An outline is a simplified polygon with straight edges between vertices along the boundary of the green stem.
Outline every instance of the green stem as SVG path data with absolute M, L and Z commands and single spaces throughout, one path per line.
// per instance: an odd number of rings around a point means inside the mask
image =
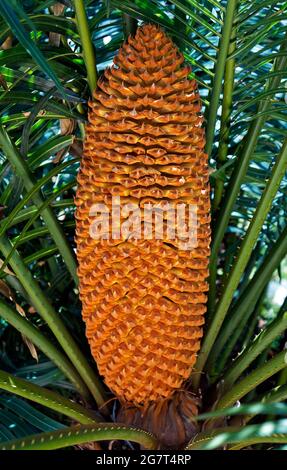
M 287 310 L 284 314 L 275 320 L 261 333 L 257 337 L 252 343 L 250 347 L 243 352 L 233 363 L 231 368 L 223 378 L 224 390 L 226 390 L 231 387 L 232 387 L 234 383 L 240 376 L 257 357 L 280 335 L 286 330 L 287 326 Z
M 12 219 L 7 227 L 7 229 L 18 224 L 19 223 L 28 219 L 38 212 L 38 208 L 34 205 L 32 205 L 28 207 L 19 211 L 17 215 Z M 64 207 L 64 208 L 69 207 L 74 205 L 74 204 L 73 200 L 67 199 L 60 201 L 53 201 L 51 204 L 52 207 L 56 209 L 60 208 L 60 209 Z M 5 217 L 2 221 L 2 224 L 5 223 Z M 0 230 L 1 228 L 1 223 L 0 225 Z
M 215 75 L 209 101 L 210 103 L 208 111 L 207 119 L 206 142 L 206 151 L 209 155 L 211 152 L 214 138 L 215 128 L 217 117 L 218 106 L 222 87 L 222 82 L 230 40 L 234 15 L 237 3 L 237 0 L 229 0 L 227 4 L 223 28 L 219 46 L 219 53 L 217 57 L 215 68 Z
M 7 391 L 44 406 L 77 421 L 81 424 L 91 424 L 97 421 L 97 420 L 93 413 L 80 405 L 68 399 L 63 397 L 57 393 L 46 389 L 30 382 L 16 377 L 6 372 L 0 370 L 0 389 Z
M 71 274 L 76 284 L 78 283 L 77 272 L 77 267 L 74 254 L 56 217 L 50 207 L 43 210 L 41 215 L 49 230 Z M 22 157 L 6 132 L 2 126 L 0 126 L 0 145 L 11 164 L 15 169 L 16 173 L 23 181 L 26 191 L 32 190 L 35 184 L 35 180 L 28 167 L 27 163 Z M 32 198 L 35 205 L 38 209 L 43 204 L 44 200 L 40 191 L 37 191 Z
M 1 317 L 29 339 L 45 354 L 50 358 L 65 375 L 74 384 L 81 395 L 87 398 L 87 390 L 84 383 L 81 380 L 76 370 L 69 360 L 65 357 L 63 353 L 58 350 L 39 330 L 2 300 L 0 298 L 0 317 Z
M 47 262 L 50 270 L 51 277 L 54 278 L 57 274 L 59 268 L 56 257 L 53 256 L 53 257 L 48 258 Z M 50 242 L 45 238 L 40 238 L 39 242 L 43 249 L 44 248 L 49 248 L 50 246 Z M 44 228 L 39 219 L 35 220 L 33 226 L 34 224 L 35 229 L 40 228 Z
M 257 240 L 263 224 L 270 209 L 274 198 L 277 192 L 287 167 L 287 138 L 283 145 L 280 153 L 273 167 L 271 176 L 264 190 L 253 218 L 249 226 L 239 251 L 238 256 L 233 266 L 223 293 L 218 305 L 217 310 L 203 342 L 196 367 L 197 374 L 194 374 L 194 385 L 198 388 L 200 376 L 209 354 L 216 339 L 226 315 L 234 294 L 239 284 L 242 275 L 247 264 L 254 246 Z
M 210 354 L 207 362 L 206 369 L 210 371 L 210 382 L 212 383 L 217 380 L 219 375 L 221 374 L 225 367 L 226 362 L 231 355 L 235 346 L 240 347 L 240 338 L 243 333 L 246 326 L 249 322 L 250 315 L 254 316 L 253 320 L 250 325 L 251 327 L 255 324 L 258 323 L 258 319 L 262 310 L 262 305 L 264 301 L 266 293 L 264 291 L 255 306 L 254 311 L 251 309 L 246 311 L 244 316 L 239 324 L 233 330 L 230 337 L 217 358 L 217 361 L 215 358 L 215 353 Z M 226 320 L 226 324 L 230 323 L 229 322 L 229 316 Z M 233 362 L 231 358 L 230 368 L 232 366 Z M 231 324 L 233 320 L 233 315 L 230 319 Z M 215 342 L 214 351 L 217 345 Z M 254 333 L 254 328 L 251 332 Z
M 216 218 L 216 225 L 213 232 L 213 239 L 210 260 L 210 282 L 211 300 L 215 302 L 215 295 L 217 271 L 217 260 L 220 247 L 233 209 L 243 180 L 247 172 L 250 160 L 256 147 L 258 139 L 264 124 L 268 116 L 268 111 L 270 107 L 272 95 L 270 93 L 267 98 L 259 104 L 256 114 L 261 113 L 251 124 L 246 136 L 245 137 L 227 188 L 225 192 L 225 197 L 222 203 L 218 214 Z M 287 58 L 286 52 L 287 48 L 287 40 L 284 40 L 280 47 L 280 57 L 276 57 L 274 63 L 273 72 L 280 72 L 286 70 Z M 268 91 L 276 89 L 280 83 L 282 77 L 278 75 L 267 81 L 266 89 Z
M 266 403 L 283 402 L 287 397 L 287 384 L 276 387 L 272 390 L 266 395 L 262 398 L 262 402 Z
M 279 387 L 273 389 L 268 393 L 258 397 L 258 402 L 263 404 L 263 406 L 268 403 L 272 404 L 278 402 L 284 402 L 287 397 L 287 385 Z M 249 422 L 256 416 L 257 416 L 259 412 L 255 411 L 248 414 L 233 417 L 230 422 L 231 425 L 235 425 L 240 424 L 240 426 L 245 426 Z M 272 409 L 271 413 L 274 417 L 274 412 Z M 283 369 L 283 371 L 285 370 L 287 369 Z M 268 418 L 271 419 L 273 418 Z
M 263 307 L 263 303 L 266 297 L 267 291 L 267 285 L 263 290 L 256 304 L 253 312 L 252 313 L 251 317 L 248 322 L 247 327 L 245 321 L 245 329 L 242 340 L 242 350 L 249 346 L 249 345 L 252 340 L 251 338 L 255 335 L 256 329 L 257 328 L 260 317 Z M 243 333 L 244 328 L 240 326 L 242 333 Z
M 252 312 L 265 287 L 269 282 L 273 272 L 277 269 L 286 254 L 287 248 L 287 226 L 267 255 L 262 264 L 250 282 L 242 292 L 238 300 L 232 308 L 232 315 L 229 321 L 225 323 L 215 344 L 212 350 L 212 354 L 208 363 L 208 370 L 211 371 L 216 363 L 216 370 L 220 372 L 220 367 L 223 367 L 228 356 L 237 341 L 242 330 L 239 326 L 247 323 Z M 219 366 L 218 359 L 219 355 L 221 364 Z
M 283 435 L 275 435 L 271 436 L 261 437 L 260 436 L 244 440 L 238 444 L 232 446 L 232 447 L 228 448 L 229 451 L 236 450 L 240 450 L 245 447 L 248 447 L 252 445 L 261 444 L 268 444 L 266 443 L 273 444 L 286 444 L 287 442 L 287 436 Z
M 202 432 L 195 436 L 194 440 L 189 443 L 186 448 L 186 450 L 199 450 L 206 444 L 216 437 L 218 435 L 231 432 L 234 431 L 234 432 L 242 430 L 239 428 L 241 427 L 237 427 L 233 426 L 235 427 L 225 427 L 214 429 L 210 431 L 206 431 Z
M 117 424 L 105 423 L 96 425 L 76 426 L 56 431 L 43 433 L 0 444 L 0 450 L 52 450 L 82 444 L 92 441 L 121 440 L 129 440 L 140 444 L 147 449 L 156 449 L 157 443 L 155 437 L 151 434 L 139 429 Z
M 7 282 L 12 289 L 20 294 L 27 302 L 28 304 L 30 301 L 30 299 L 27 293 L 20 282 L 19 281 L 16 277 L 17 276 L 7 274 L 4 278 L 5 278 L 5 282 Z
M 11 257 L 18 246 L 23 240 L 27 231 L 32 224 L 38 219 L 40 213 L 59 195 L 66 190 L 72 188 L 74 183 L 72 182 L 64 186 L 59 190 L 55 191 L 51 196 L 47 197 L 43 203 L 38 209 L 36 213 L 29 219 L 25 226 L 22 230 L 20 234 L 17 238 L 12 249 L 2 266 L 3 271 L 4 266 L 8 265 Z M 51 248 L 54 254 L 54 248 L 56 248 L 56 252 L 58 251 L 57 247 L 51 245 L 47 247 L 48 252 Z M 0 223 L 0 229 L 4 233 L 5 231 L 5 227 L 3 231 L 3 228 Z M 10 219 L 13 212 L 13 210 L 10 214 Z M 34 254 L 31 255 L 33 259 Z M 24 261 L 26 263 L 25 258 Z M 24 196 L 27 197 L 28 195 Z M 1 234 L 0 237 L 1 240 Z M 42 250 L 45 251 L 45 249 Z
M 278 386 L 283 385 L 285 385 L 287 382 L 287 374 L 286 370 L 283 370 L 279 375 L 279 376 L 277 384 Z M 278 313 L 278 315 L 280 315 L 287 310 L 287 296 L 286 296 L 282 305 Z
M 234 83 L 235 67 L 235 58 L 227 59 L 225 68 L 223 94 L 222 107 L 221 123 L 219 137 L 219 144 L 217 162 L 217 167 L 220 168 L 227 159 L 229 144 L 229 139 L 231 116 Z M 216 179 L 215 184 L 213 205 L 213 209 L 217 210 L 220 205 L 222 197 L 224 185 L 224 181 L 221 179 Z M 228 51 L 228 57 L 236 50 L 236 27 L 233 23 Z
M 16 248 L 18 248 L 18 246 L 35 239 L 39 239 L 39 237 L 42 237 L 49 234 L 49 233 L 48 229 L 44 226 L 39 226 L 39 228 L 37 228 L 30 230 L 26 230 L 24 235 L 16 235 L 15 237 L 11 238 L 11 241 L 15 247 L 15 244 L 17 244 Z M 75 226 L 75 222 L 71 220 L 63 223 L 64 227 L 70 228 Z M 38 216 L 38 212 L 36 215 L 36 213 L 32 216 Z M 56 275 L 58 271 L 54 274 Z
M 90 89 L 91 95 L 96 88 L 97 82 L 97 74 L 96 61 L 94 47 L 92 42 L 91 35 L 89 28 L 88 20 L 85 8 L 84 0 L 74 0 L 74 5 L 77 25 L 81 41 L 84 59 L 86 67 L 87 73 L 87 77 Z
M 240 427 L 231 427 L 219 428 L 213 431 L 206 433 L 200 433 L 194 442 L 189 444 L 187 448 L 189 450 L 211 450 L 234 443 L 239 443 L 230 448 L 226 450 L 239 450 L 245 447 L 257 444 L 266 443 L 280 444 L 281 443 L 287 443 L 287 436 L 280 433 L 266 436 L 254 435 L 255 433 L 259 434 L 262 430 L 262 425 L 258 424 L 259 425 L 250 425 L 243 429 Z M 272 427 L 273 422 L 270 422 L 270 426 Z M 266 422 L 266 427 L 268 426 L 269 422 Z M 248 434 L 253 434 L 249 437 L 248 439 Z
M 41 317 L 45 320 L 57 339 L 85 382 L 99 406 L 103 405 L 105 400 L 102 385 L 89 365 L 88 362 L 82 353 L 62 321 L 30 272 L 25 265 L 18 252 L 15 250 L 10 260 L 10 265 L 29 296 L 33 305 Z M 0 249 L 5 256 L 8 257 L 13 247 L 7 237 L 3 235 L 0 239 Z
M 285 370 L 283 370 L 280 375 L 278 381 L 278 385 L 282 385 L 287 383 L 287 371 Z
M 258 265 L 258 260 L 259 262 L 262 258 L 262 245 L 261 240 L 259 240 L 254 249 L 251 255 L 244 273 L 244 276 L 240 283 L 239 287 L 238 288 L 238 297 L 240 297 L 242 293 L 253 277 L 254 272 L 254 268 Z M 235 251 L 229 250 L 232 251 L 230 261 L 231 265 L 234 257 L 234 252 Z M 226 281 L 228 277 L 228 274 L 224 280 L 225 281 Z M 223 281 L 223 285 L 226 283 L 224 282 Z
M 221 397 L 216 406 L 216 409 L 221 409 L 228 408 L 232 406 L 244 396 L 270 377 L 274 375 L 278 372 L 283 369 L 287 366 L 287 351 L 282 351 L 274 357 L 264 364 L 256 369 L 243 379 L 232 387 L 226 394 Z

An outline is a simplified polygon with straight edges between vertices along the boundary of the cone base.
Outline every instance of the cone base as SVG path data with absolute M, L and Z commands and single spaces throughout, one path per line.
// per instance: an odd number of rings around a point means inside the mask
M 175 392 L 169 397 L 146 405 L 138 406 L 122 403 L 122 406 L 117 416 L 117 422 L 129 425 L 133 425 L 153 434 L 157 437 L 159 444 L 159 449 L 181 449 L 198 433 L 199 429 L 198 425 L 192 418 L 198 414 L 198 408 L 200 404 L 200 400 L 193 394 L 187 390 L 181 390 Z

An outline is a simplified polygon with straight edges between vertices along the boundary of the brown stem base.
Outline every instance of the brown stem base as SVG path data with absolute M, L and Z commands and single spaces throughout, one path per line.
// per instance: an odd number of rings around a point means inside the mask
M 174 393 L 171 397 L 156 401 L 147 405 L 143 405 L 139 407 L 131 404 L 123 403 L 117 417 L 117 421 L 129 425 L 134 425 L 154 434 L 158 439 L 160 449 L 180 449 L 194 437 L 198 433 L 199 429 L 198 424 L 192 418 L 198 414 L 199 400 L 194 394 L 186 390 L 181 390 Z

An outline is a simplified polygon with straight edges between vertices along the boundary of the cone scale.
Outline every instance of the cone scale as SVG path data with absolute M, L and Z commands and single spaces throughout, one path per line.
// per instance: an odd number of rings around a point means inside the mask
M 190 72 L 177 48 L 161 29 L 153 25 L 145 25 L 138 29 L 134 38 L 129 37 L 115 58 L 113 67 L 107 69 L 99 81 L 91 102 L 81 167 L 78 176 L 78 187 L 76 197 L 76 236 L 82 313 L 86 326 L 86 334 L 100 373 L 108 386 L 119 399 L 124 407 L 137 410 L 149 417 L 153 408 L 153 418 L 146 418 L 146 428 L 151 428 L 147 421 L 154 421 L 157 404 L 168 409 L 176 403 L 176 408 L 185 406 L 187 384 L 200 347 L 206 300 L 210 235 L 210 211 L 207 155 L 204 151 L 205 142 L 200 101 L 196 82 L 187 78 Z M 95 238 L 91 232 L 94 219 L 93 206 L 103 204 L 111 217 L 116 198 L 120 198 L 120 208 L 128 204 L 139 207 L 138 215 L 143 215 L 146 205 L 162 207 L 169 203 L 176 207 L 181 204 L 197 206 L 197 246 L 191 249 L 184 249 L 178 235 L 170 241 L 165 232 L 159 238 L 156 219 L 149 220 L 152 238 L 137 238 L 123 233 L 113 240 L 110 227 L 106 229 L 105 237 Z M 130 214 L 128 210 L 120 213 L 120 224 L 126 223 Z M 166 229 L 169 218 L 165 215 L 163 224 Z M 197 408 L 191 404 L 193 414 Z

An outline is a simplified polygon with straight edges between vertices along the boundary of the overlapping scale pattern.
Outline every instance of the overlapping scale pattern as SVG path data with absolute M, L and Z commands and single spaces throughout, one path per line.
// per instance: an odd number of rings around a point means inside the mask
M 179 389 L 190 375 L 200 346 L 206 299 L 210 234 L 210 210 L 207 155 L 203 152 L 205 143 L 200 101 L 195 80 L 187 79 L 190 69 L 183 65 L 184 58 L 162 30 L 153 25 L 144 25 L 137 30 L 136 36 L 125 43 L 114 60 L 114 66 L 106 70 L 98 85 L 91 103 L 76 198 L 76 235 L 82 312 L 91 349 L 100 371 L 109 387 L 122 401 L 138 404 L 146 404 L 171 395 L 174 391 Z M 177 237 L 170 241 L 164 231 L 162 239 L 156 237 L 157 231 L 156 220 L 150 221 L 153 238 L 147 239 L 143 236 L 138 239 L 123 234 L 117 239 L 112 239 L 109 227 L 105 239 L 94 239 L 90 229 L 94 219 L 90 209 L 97 203 L 105 204 L 111 216 L 115 196 L 120 196 L 120 205 L 136 204 L 141 216 L 147 204 L 160 206 L 168 202 L 176 207 L 180 204 L 197 205 L 197 247 L 184 250 Z M 129 214 L 121 212 L 120 223 L 127 221 Z M 168 221 L 168 215 L 164 215 L 164 228 Z

